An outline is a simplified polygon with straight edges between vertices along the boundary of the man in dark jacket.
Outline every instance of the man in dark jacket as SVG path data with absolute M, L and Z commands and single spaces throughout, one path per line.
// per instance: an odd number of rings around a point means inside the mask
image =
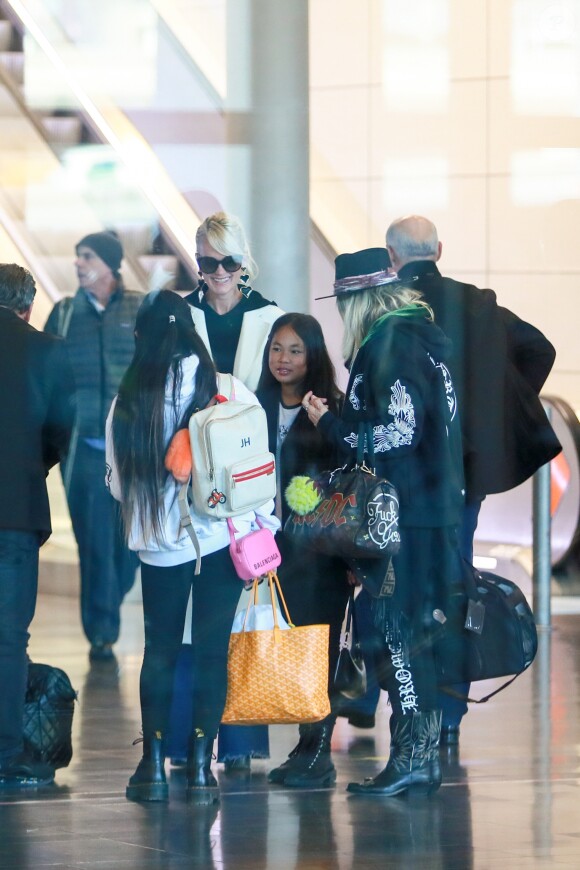
M 560 452 L 561 447 L 541 405 L 539 393 L 553 365 L 556 350 L 540 331 L 497 303 L 495 292 L 441 276 L 436 264 L 443 250 L 434 224 L 425 217 L 414 215 L 395 220 L 386 231 L 386 247 L 398 276 L 420 292 L 433 311 L 436 323 L 453 342 L 449 366 L 457 395 L 462 430 L 466 499 L 460 531 L 460 545 L 463 557 L 471 563 L 473 556 L 473 539 L 482 502 L 486 495 L 508 490 L 520 484 Z M 466 705 L 448 698 L 442 701 L 443 711 L 442 741 L 457 742 L 459 721 Z
M 74 415 L 72 374 L 63 342 L 34 329 L 28 322 L 36 289 L 32 275 L 19 265 L 0 264 L 0 786 L 41 785 L 53 781 L 54 769 L 46 764 L 34 761 L 23 745 L 23 716 L 27 674 L 27 655 L 28 629 L 35 611 L 37 592 L 39 547 L 50 535 L 51 527 L 46 478 L 48 471 L 66 454 Z
M 120 273 L 124 248 L 113 233 L 99 232 L 84 237 L 76 246 L 76 262 L 79 288 L 74 298 L 65 298 L 56 304 L 45 325 L 45 331 L 65 337 L 77 389 L 78 412 L 77 423 L 63 472 L 63 477 L 72 524 L 78 547 L 81 579 L 81 612 L 84 631 L 91 644 L 90 656 L 92 660 L 113 658 L 112 646 L 118 638 L 120 627 L 120 609 L 124 596 L 133 585 L 137 563 L 136 557 L 126 546 L 117 507 L 105 487 L 105 421 L 113 399 L 134 352 L 134 329 L 136 314 L 144 295 L 124 288 Z

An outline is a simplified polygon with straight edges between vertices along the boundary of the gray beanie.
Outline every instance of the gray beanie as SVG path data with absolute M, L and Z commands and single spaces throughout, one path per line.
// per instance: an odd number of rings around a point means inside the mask
M 123 258 L 123 248 L 120 242 L 116 236 L 109 232 L 99 232 L 86 235 L 75 245 L 75 250 L 78 256 L 79 247 L 84 246 L 89 248 L 108 265 L 112 272 L 118 272 Z

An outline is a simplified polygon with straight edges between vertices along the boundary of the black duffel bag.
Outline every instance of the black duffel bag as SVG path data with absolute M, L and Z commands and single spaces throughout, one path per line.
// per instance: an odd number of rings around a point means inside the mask
M 71 684 L 68 676 L 62 669 L 45 664 L 29 663 L 23 722 L 24 743 L 35 759 L 49 764 L 56 768 L 66 767 L 70 763 L 72 756 L 72 741 L 71 737 L 74 706 L 77 695 Z
M 480 572 L 464 562 L 464 589 L 459 588 L 450 597 L 445 613 L 446 621 L 441 627 L 434 644 L 438 684 L 443 687 L 464 682 L 471 682 L 507 676 L 513 677 L 498 689 L 481 699 L 467 699 L 477 703 L 483 703 L 507 686 L 532 664 L 537 651 L 537 634 L 533 614 L 524 595 L 514 582 L 488 572 Z M 457 694 L 452 690 L 447 690 L 451 694 Z

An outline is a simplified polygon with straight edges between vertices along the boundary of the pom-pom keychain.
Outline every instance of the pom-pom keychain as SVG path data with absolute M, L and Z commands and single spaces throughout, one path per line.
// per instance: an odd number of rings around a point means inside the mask
M 285 491 L 286 500 L 290 508 L 300 516 L 304 516 L 312 512 L 318 505 L 321 501 L 321 496 L 313 479 L 307 476 L 294 476 L 289 483 Z
M 190 441 L 189 430 L 185 428 L 177 431 L 173 437 L 167 450 L 164 463 L 166 468 L 178 482 L 182 484 L 188 481 L 192 471 L 192 455 Z

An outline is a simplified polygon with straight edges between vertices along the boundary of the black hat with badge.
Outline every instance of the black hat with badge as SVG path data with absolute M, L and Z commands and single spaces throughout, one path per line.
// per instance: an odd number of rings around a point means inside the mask
M 340 254 L 335 259 L 335 271 L 334 292 L 328 296 L 318 297 L 315 300 L 336 297 L 377 286 L 395 283 L 400 283 L 398 277 L 388 270 L 393 266 L 386 248 L 377 248 L 366 249 L 352 253 Z

